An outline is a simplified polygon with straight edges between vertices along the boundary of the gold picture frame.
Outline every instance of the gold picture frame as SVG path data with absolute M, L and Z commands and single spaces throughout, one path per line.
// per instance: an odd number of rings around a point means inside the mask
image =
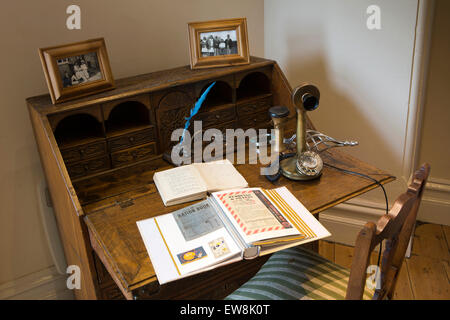
M 39 49 L 39 53 L 44 72 L 53 104 L 59 103 L 111 89 L 115 87 L 107 53 L 105 42 L 103 38 L 98 38 L 85 41 Z
M 215 67 L 220 67 L 236 65 L 249 64 L 250 60 L 247 31 L 247 27 L 246 18 L 237 18 L 233 19 L 200 22 L 196 22 L 188 23 L 190 58 L 191 69 L 195 69 Z

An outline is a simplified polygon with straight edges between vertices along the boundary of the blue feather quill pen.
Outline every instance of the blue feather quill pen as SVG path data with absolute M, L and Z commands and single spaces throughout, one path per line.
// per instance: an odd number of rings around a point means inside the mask
M 185 117 L 186 121 L 184 129 L 179 144 L 181 145 L 184 139 L 185 133 L 187 129 L 188 129 L 190 124 L 190 120 L 197 114 L 201 107 L 209 92 L 216 82 L 213 82 L 204 92 L 197 101 L 194 106 L 190 111 L 190 113 L 189 117 Z

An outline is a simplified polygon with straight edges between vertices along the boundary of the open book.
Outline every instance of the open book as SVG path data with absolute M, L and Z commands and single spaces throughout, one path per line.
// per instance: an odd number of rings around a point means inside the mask
M 162 284 L 209 270 L 244 259 L 249 259 L 330 236 L 330 234 L 317 220 L 284 186 L 273 190 L 267 190 L 259 188 L 250 188 L 216 192 L 205 200 L 174 212 L 145 220 L 138 221 L 137 225 L 144 242 L 160 284 Z
M 164 205 L 168 206 L 201 199 L 206 198 L 207 192 L 211 192 L 236 188 L 246 188 L 248 184 L 241 174 L 238 172 L 230 161 L 226 159 L 205 163 L 196 163 L 175 168 L 155 173 L 153 178 L 154 182 L 157 187 L 163 201 Z

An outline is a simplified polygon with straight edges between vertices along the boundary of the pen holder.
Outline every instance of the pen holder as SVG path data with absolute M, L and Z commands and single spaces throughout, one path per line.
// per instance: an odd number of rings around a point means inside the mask
M 288 119 L 289 111 L 287 107 L 283 106 L 273 106 L 268 111 L 273 123 L 275 133 L 274 142 L 272 145 L 272 152 L 282 153 L 286 150 L 286 146 L 284 143 L 284 139 L 285 125 Z

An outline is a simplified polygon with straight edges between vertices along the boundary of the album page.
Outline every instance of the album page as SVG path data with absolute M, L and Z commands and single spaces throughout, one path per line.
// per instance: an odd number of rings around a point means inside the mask
M 260 247 L 260 255 L 271 252 L 324 238 L 331 235 L 320 223 L 285 186 L 277 189 L 270 190 L 258 188 L 251 188 L 231 190 L 213 193 L 212 196 L 224 215 L 226 215 L 245 243 L 251 245 Z
M 223 265 L 237 261 L 242 260 L 242 249 L 229 233 L 220 219 L 206 200 L 168 214 L 136 222 L 145 244 L 159 281 L 161 284 Z
M 255 244 L 263 240 L 276 239 L 289 237 L 289 239 L 300 239 L 305 237 L 286 217 L 286 210 L 283 208 L 279 208 L 270 201 L 261 188 L 246 188 L 213 193 L 212 195 L 221 208 L 227 215 L 246 243 Z

